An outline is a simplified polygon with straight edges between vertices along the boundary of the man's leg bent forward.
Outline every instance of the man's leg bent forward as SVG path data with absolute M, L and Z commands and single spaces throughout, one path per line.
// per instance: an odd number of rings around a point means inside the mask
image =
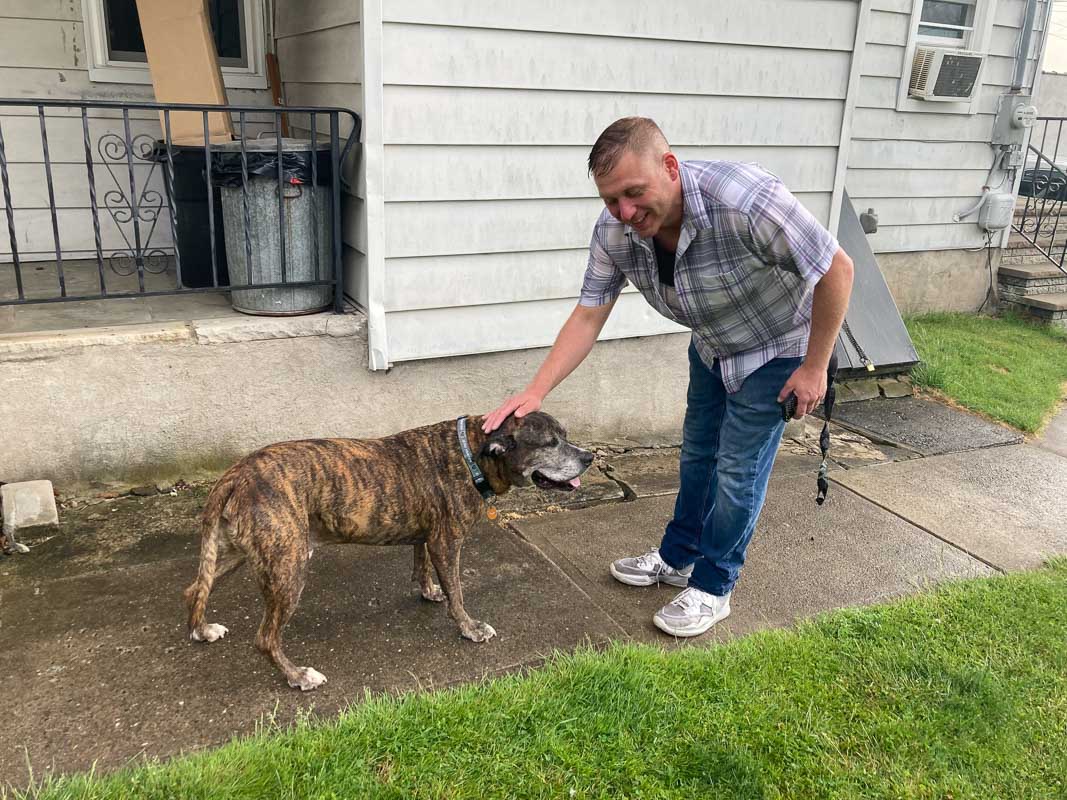
M 697 467 L 690 480 L 706 479 L 707 493 L 695 556 L 689 556 L 693 565 L 689 588 L 655 615 L 654 621 L 658 627 L 675 635 L 695 635 L 702 633 L 729 614 L 729 596 L 738 577 L 765 498 L 768 481 L 784 426 L 776 396 L 801 361 L 798 357 L 773 360 L 748 377 L 738 392 L 725 396 L 724 408 L 717 424 L 718 436 L 711 476 L 703 478 L 700 459 L 683 460 L 682 487 L 686 486 L 686 468 Z M 666 532 L 661 550 L 667 563 L 676 566 L 692 545 L 684 514 L 691 513 L 692 505 L 676 513 Z

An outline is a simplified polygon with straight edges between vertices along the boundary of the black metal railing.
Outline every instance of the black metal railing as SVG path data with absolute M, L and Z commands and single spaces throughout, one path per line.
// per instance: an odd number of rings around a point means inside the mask
M 1067 200 L 1067 141 L 1063 137 L 1063 127 L 1067 117 L 1039 117 L 1032 129 L 1019 188 L 1019 199 L 1012 228 L 1048 260 L 1066 274 L 1064 263 L 1067 252 L 1067 219 L 1060 220 L 1065 214 L 1064 204 Z M 1058 158 L 1061 142 L 1065 150 L 1065 159 Z
M 7 230 L 7 248 L 0 247 L 0 305 L 28 304 L 223 291 L 235 290 L 333 286 L 333 309 L 340 313 L 343 301 L 341 194 L 346 160 L 361 131 L 360 116 L 349 110 L 335 107 L 172 104 L 149 102 L 0 99 L 0 176 Z M 255 233 L 250 205 L 250 155 L 277 162 L 268 179 L 276 183 L 279 279 L 267 280 L 254 267 L 263 254 Z M 227 147 L 232 185 L 241 187 L 240 233 L 225 230 L 231 248 L 222 241 L 219 169 L 224 153 L 218 142 L 212 143 L 212 124 L 228 118 L 238 145 Z M 315 261 L 311 279 L 294 273 L 287 262 L 298 243 L 288 241 L 286 199 L 310 186 L 311 242 L 300 243 Z M 294 177 L 282 138 L 283 117 L 309 141 L 309 177 Z M 177 114 L 186 125 L 193 113 L 201 116 L 203 137 L 192 145 L 174 141 L 172 122 Z M 243 274 L 228 280 L 224 255 L 243 237 Z M 206 237 L 191 224 L 188 207 L 206 217 Z M 254 144 L 265 132 L 275 136 L 274 150 Z M 328 263 L 320 264 L 320 246 L 328 235 Z M 340 135 L 343 117 L 352 124 L 346 136 Z M 265 170 L 253 166 L 253 180 L 263 179 Z M 182 181 L 182 168 L 192 181 Z

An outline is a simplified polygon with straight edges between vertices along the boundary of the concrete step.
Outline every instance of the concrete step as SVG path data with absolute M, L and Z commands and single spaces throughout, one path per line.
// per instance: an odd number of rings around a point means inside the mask
M 1062 282 L 1066 292 L 1067 290 L 1067 274 L 1056 267 L 1041 255 L 1040 261 L 1028 263 L 1005 263 L 1003 259 L 997 273 L 1001 277 L 1005 277 L 1023 281 L 1041 281 L 1047 285 L 1047 281 Z
M 1067 291 L 1064 292 L 1035 295 L 1026 295 L 1019 297 L 1014 300 L 1017 304 L 1027 306 L 1035 310 L 1051 312 L 1062 312 L 1067 313 Z

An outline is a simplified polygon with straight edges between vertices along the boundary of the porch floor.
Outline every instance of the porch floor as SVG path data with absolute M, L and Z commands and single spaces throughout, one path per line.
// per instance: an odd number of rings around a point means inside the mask
M 137 274 L 119 275 L 105 262 L 105 282 L 110 296 L 106 299 L 6 305 L 0 306 L 0 335 L 136 324 L 246 316 L 232 309 L 228 292 L 191 292 L 186 294 L 144 297 L 138 295 Z M 20 265 L 24 296 L 29 299 L 59 297 L 59 285 L 55 262 L 31 262 Z M 98 266 L 95 260 L 64 261 L 63 269 L 67 296 L 99 294 L 100 280 Z M 172 265 L 157 274 L 145 271 L 145 291 L 161 291 L 173 288 L 177 283 Z M 0 301 L 14 299 L 17 295 L 14 270 L 10 264 L 0 265 Z

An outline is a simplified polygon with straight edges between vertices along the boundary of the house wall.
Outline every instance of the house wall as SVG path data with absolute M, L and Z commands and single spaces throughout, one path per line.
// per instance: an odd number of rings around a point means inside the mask
M 380 14 L 381 105 L 367 114 L 380 117 L 383 221 L 379 251 L 372 245 L 367 272 L 383 276 L 371 289 L 383 307 L 388 362 L 548 345 L 577 300 L 593 223 L 603 207 L 584 164 L 591 144 L 612 120 L 635 113 L 655 118 L 681 157 L 753 160 L 778 174 L 822 221 L 828 222 L 859 5 L 848 0 L 756 0 L 742 4 L 672 4 L 669 10 L 632 0 L 575 3 L 556 0 L 534 4 L 383 0 Z M 619 301 L 603 338 L 652 334 L 678 330 L 630 290 Z
M 215 476 L 252 450 L 273 442 L 312 437 L 371 437 L 493 409 L 506 394 L 522 387 L 545 354 L 542 350 L 409 362 L 388 371 L 368 371 L 365 329 L 357 316 L 342 319 L 339 333 L 278 337 L 278 320 L 222 320 L 192 325 L 123 326 L 98 335 L 91 330 L 64 337 L 43 335 L 23 342 L 0 341 L 0 359 L 5 413 L 0 414 L 0 481 L 47 479 L 64 491 L 96 481 L 116 480 L 138 484 Z M 687 335 L 601 343 L 570 380 L 551 395 L 544 409 L 558 416 L 576 441 L 675 444 L 679 440 L 687 377 Z M 655 391 L 619 391 L 622 386 L 655 387 Z M 300 325 L 297 318 L 279 323 Z
M 274 0 L 274 43 L 287 104 L 341 107 L 351 110 L 363 117 L 359 0 L 319 0 L 313 4 L 300 0 Z M 364 220 L 365 180 L 362 173 L 362 158 L 348 159 L 342 198 L 345 277 L 346 293 L 364 308 L 368 305 L 365 263 L 367 226 Z M 308 115 L 291 114 L 290 119 L 291 135 L 310 137 L 310 120 Z M 329 118 L 316 117 L 318 135 L 329 135 Z M 343 116 L 339 119 L 341 136 L 348 136 L 351 130 L 350 120 Z
M 0 5 L 0 98 L 84 99 L 154 101 L 151 84 L 92 82 L 89 78 L 85 32 L 81 0 L 4 0 Z M 7 156 L 20 259 L 52 261 L 55 255 L 39 121 L 36 109 L 0 105 L 0 119 Z M 63 255 L 91 257 L 95 252 L 82 124 L 78 111 L 47 110 L 47 133 Z M 103 158 L 96 144 L 108 132 L 123 136 L 122 112 L 95 110 L 88 114 L 98 202 L 120 182 L 128 195 L 128 174 L 124 158 L 113 159 L 114 179 L 102 165 Z M 146 134 L 155 139 L 162 138 L 159 116 L 154 112 L 130 111 L 131 137 Z M 99 215 L 105 252 L 126 246 L 115 220 L 102 207 Z M 270 105 L 270 91 L 231 88 L 227 93 L 230 102 L 237 104 Z M 172 246 L 169 221 L 165 213 L 152 235 L 151 246 Z M 137 160 L 133 169 L 138 188 L 150 177 L 151 165 Z M 0 237 L 0 261 L 10 261 L 11 250 L 6 233 Z M 147 186 L 157 192 L 163 193 L 162 176 L 157 168 Z M 252 133 L 263 126 L 248 125 Z
M 977 113 L 944 113 L 938 103 L 929 103 L 929 111 L 895 111 L 899 84 L 910 77 L 910 64 L 904 63 L 911 22 L 912 0 L 873 0 L 852 128 L 846 187 L 858 211 L 873 208 L 879 216 L 879 230 L 868 238 L 898 303 L 902 308 L 974 310 L 982 302 L 989 281 L 986 255 L 965 250 L 984 246 L 985 234 L 975 223 L 975 216 L 955 223 L 952 215 L 975 205 L 995 154 L 989 145 L 998 98 L 1010 88 L 1015 52 L 1024 15 L 1025 0 L 998 0 L 995 5 L 993 23 Z M 1045 17 L 1046 3 L 1039 3 L 1036 19 L 1039 31 Z M 1031 56 L 1040 52 L 1041 34 L 1032 38 Z M 1025 81 L 1029 84 L 1034 77 L 1032 62 Z M 1004 189 L 1011 191 L 1010 180 L 1005 180 Z

